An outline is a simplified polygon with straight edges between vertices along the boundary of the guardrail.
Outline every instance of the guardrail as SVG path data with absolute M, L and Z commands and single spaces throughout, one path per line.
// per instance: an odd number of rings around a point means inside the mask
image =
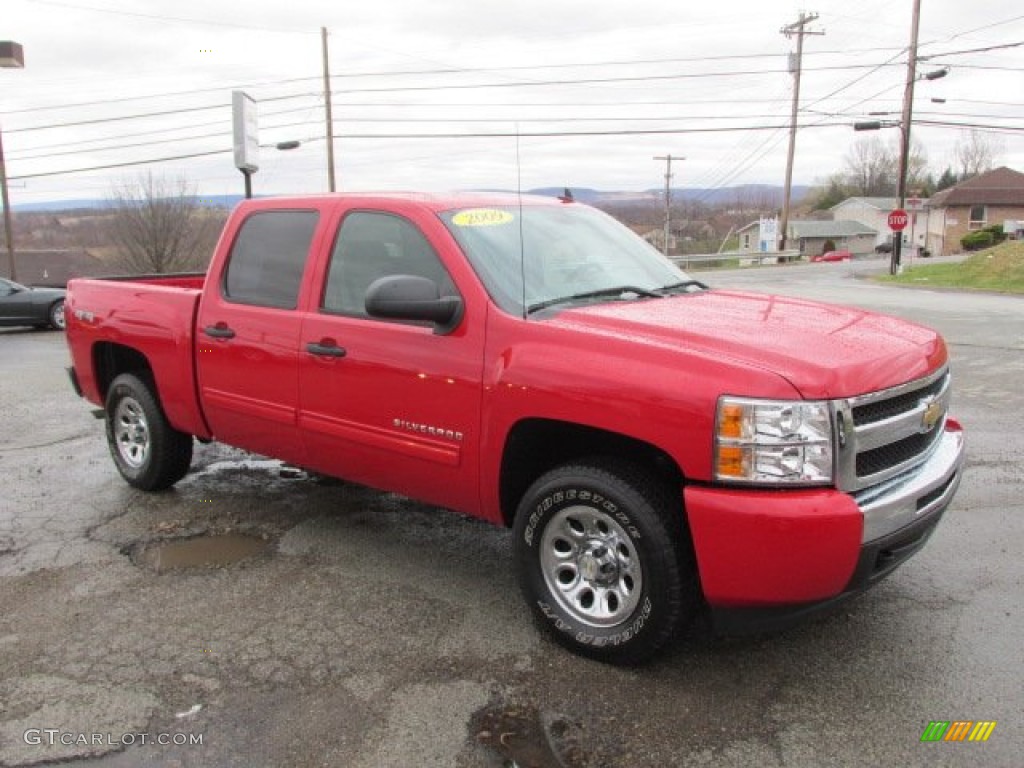
M 801 260 L 801 253 L 797 250 L 788 250 L 773 253 L 743 252 L 725 252 L 714 254 L 691 254 L 670 256 L 671 260 L 682 269 L 691 271 L 705 269 L 728 268 L 755 267 L 779 264 Z

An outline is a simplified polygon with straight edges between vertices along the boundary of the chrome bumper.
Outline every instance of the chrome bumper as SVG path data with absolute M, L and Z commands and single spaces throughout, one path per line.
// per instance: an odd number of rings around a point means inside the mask
M 940 512 L 949 505 L 959 485 L 965 456 L 964 432 L 956 422 L 949 420 L 945 425 L 943 434 L 926 460 L 911 470 L 852 495 L 865 516 L 862 543 L 866 544 L 895 532 L 919 520 Z

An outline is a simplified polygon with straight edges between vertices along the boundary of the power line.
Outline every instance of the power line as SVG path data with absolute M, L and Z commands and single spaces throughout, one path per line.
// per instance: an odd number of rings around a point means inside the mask
M 5 134 L 18 133 L 105 123 L 139 119 L 221 109 L 231 109 L 230 103 L 222 103 L 213 105 L 190 107 L 182 107 L 177 109 L 104 118 L 97 118 L 86 120 L 10 129 L 4 129 Z M 279 96 L 262 99 L 261 102 L 281 101 L 312 96 L 317 94 L 297 94 L 288 96 Z
M 53 0 L 22 0 L 25 2 L 93 12 L 163 21 L 169 21 L 190 24 L 282 33 L 305 34 L 314 34 L 309 30 L 273 28 L 227 22 L 212 21 L 185 17 L 179 17 L 102 8 Z
M 965 55 L 965 54 L 986 52 L 1006 49 L 1024 46 L 1024 41 L 1018 42 L 957 51 L 949 51 L 923 56 L 918 56 L 918 61 L 924 61 L 937 58 L 943 58 L 948 56 Z
M 726 127 L 622 130 L 590 131 L 536 131 L 476 133 L 472 132 L 415 134 L 411 133 L 387 134 L 338 134 L 336 138 L 346 140 L 369 140 L 392 139 L 412 140 L 427 139 L 480 139 L 537 138 L 543 137 L 562 138 L 597 136 L 667 135 L 770 131 L 788 127 L 784 125 L 763 125 Z M 9 180 L 20 180 L 143 165 L 224 154 L 232 152 L 231 148 L 221 149 L 140 160 L 61 170 L 9 176 Z M 811 127 L 849 127 L 845 123 L 819 124 Z
M 188 96 L 202 93 L 221 92 L 239 89 L 250 89 L 259 87 L 289 84 L 317 79 L 305 77 L 260 82 L 219 86 L 130 97 L 122 97 L 84 102 L 64 103 L 57 105 L 47 105 L 2 111 L 4 116 L 34 112 L 64 109 L 74 109 L 90 106 L 99 106 L 103 105 L 181 96 Z

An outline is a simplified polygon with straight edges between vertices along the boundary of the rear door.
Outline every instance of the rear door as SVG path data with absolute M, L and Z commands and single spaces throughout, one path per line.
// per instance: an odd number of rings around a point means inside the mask
M 299 310 L 304 272 L 317 239 L 322 217 L 319 210 L 312 208 L 288 210 L 253 210 L 242 221 L 234 233 L 230 253 L 217 274 L 211 274 L 198 313 L 196 333 L 198 378 L 201 404 L 214 437 L 219 441 L 301 464 L 304 455 L 297 425 L 298 385 L 297 363 L 302 319 Z
M 456 247 L 436 217 L 410 211 L 405 215 L 375 210 L 349 210 L 344 215 L 324 270 L 324 286 L 304 321 L 300 359 L 300 422 L 309 465 L 322 471 L 454 509 L 473 512 L 478 506 L 481 379 L 486 305 L 467 299 L 466 282 L 460 290 L 439 253 Z M 427 277 L 438 285 L 442 295 L 462 295 L 466 311 L 457 329 L 439 335 L 430 324 L 379 320 L 368 316 L 363 305 L 367 287 L 378 277 L 401 274 Z

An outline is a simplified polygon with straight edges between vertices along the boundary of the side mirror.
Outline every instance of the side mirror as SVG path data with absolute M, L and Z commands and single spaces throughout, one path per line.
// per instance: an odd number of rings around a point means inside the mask
M 443 334 L 454 330 L 463 315 L 463 304 L 461 298 L 454 296 L 441 297 L 438 285 L 428 278 L 408 275 L 393 275 L 380 278 L 370 284 L 365 297 L 365 309 L 370 316 L 378 318 L 429 322 L 435 324 L 435 333 Z

